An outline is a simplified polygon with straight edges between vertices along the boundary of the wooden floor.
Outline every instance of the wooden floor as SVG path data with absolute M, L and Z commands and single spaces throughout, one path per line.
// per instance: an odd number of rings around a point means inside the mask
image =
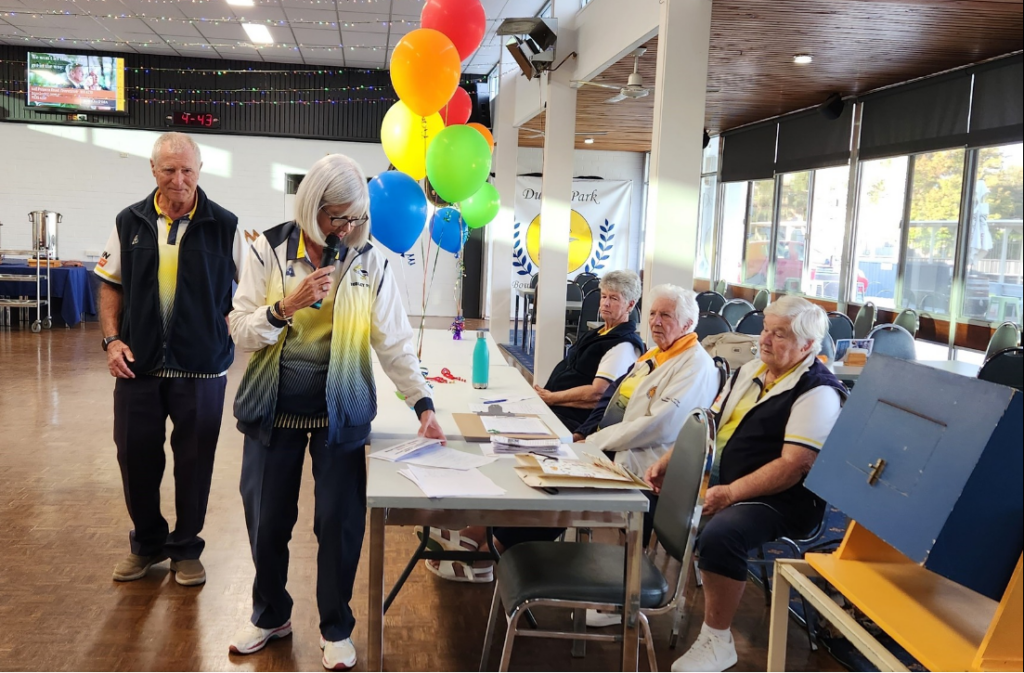
M 124 584 L 111 581 L 112 566 L 128 551 L 129 520 L 126 513 L 112 439 L 112 379 L 107 372 L 96 323 L 84 327 L 31 333 L 26 329 L 0 330 L 0 670 L 321 670 L 314 588 L 316 543 L 312 530 L 312 485 L 307 462 L 299 519 L 291 546 L 290 588 L 295 599 L 293 636 L 248 657 L 229 656 L 226 649 L 233 632 L 249 618 L 252 570 L 238 487 L 242 441 L 231 417 L 231 402 L 246 361 L 241 356 L 229 372 L 228 395 L 205 531 L 208 584 L 194 589 L 178 586 L 163 563 L 142 580 Z M 447 583 L 419 568 L 386 616 L 386 670 L 476 670 L 492 587 Z M 590 644 L 586 659 L 572 659 L 566 642 L 525 639 L 518 644 L 512 660 L 512 670 L 615 670 L 619 651 L 611 645 Z M 768 616 L 761 593 L 751 586 L 735 626 L 739 655 L 737 670 L 765 670 Z M 687 620 L 679 650 L 669 650 L 666 618 L 653 621 L 660 668 L 666 670 L 700 629 L 701 594 L 692 591 L 695 618 Z M 789 666 L 794 670 L 840 670 L 828 655 L 810 652 L 801 630 L 791 627 Z M 395 579 L 416 542 L 410 530 L 388 529 L 387 580 Z M 354 641 L 361 657 L 365 655 L 366 558 L 360 568 L 353 607 L 358 621 Z M 162 500 L 173 508 L 170 459 Z M 490 667 L 497 667 L 498 646 L 491 652 Z M 561 615 L 541 615 L 545 621 Z

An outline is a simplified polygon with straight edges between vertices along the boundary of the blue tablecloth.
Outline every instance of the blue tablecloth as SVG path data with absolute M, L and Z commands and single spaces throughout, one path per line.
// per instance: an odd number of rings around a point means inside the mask
M 61 299 L 60 316 L 69 327 L 80 322 L 82 313 L 93 315 L 97 314 L 96 304 L 89 280 L 89 271 L 83 267 L 58 267 L 50 270 L 51 297 Z M 36 287 L 34 282 L 0 281 L 0 296 L 18 297 L 22 296 L 35 298 Z M 19 274 L 34 279 L 37 270 L 24 262 L 7 260 L 0 267 L 0 274 Z M 44 275 L 41 286 L 41 292 L 45 297 L 46 289 L 46 280 Z

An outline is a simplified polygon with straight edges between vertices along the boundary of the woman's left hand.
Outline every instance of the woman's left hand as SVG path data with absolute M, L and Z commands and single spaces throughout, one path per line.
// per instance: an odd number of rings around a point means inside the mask
M 426 410 L 420 417 L 420 428 L 418 432 L 418 436 L 430 439 L 437 439 L 441 440 L 442 445 L 446 445 L 446 438 L 437 419 L 435 412 L 431 410 Z

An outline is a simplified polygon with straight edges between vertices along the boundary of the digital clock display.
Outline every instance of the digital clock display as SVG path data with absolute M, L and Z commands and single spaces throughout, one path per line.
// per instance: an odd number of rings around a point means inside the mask
M 220 120 L 211 113 L 203 113 L 176 111 L 169 118 L 172 126 L 198 127 L 212 129 L 220 128 Z

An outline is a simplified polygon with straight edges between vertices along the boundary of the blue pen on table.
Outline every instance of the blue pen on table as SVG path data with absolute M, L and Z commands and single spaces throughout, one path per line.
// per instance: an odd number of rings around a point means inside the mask
M 508 401 L 508 399 L 502 399 L 486 400 L 481 403 L 487 405 L 503 403 Z

